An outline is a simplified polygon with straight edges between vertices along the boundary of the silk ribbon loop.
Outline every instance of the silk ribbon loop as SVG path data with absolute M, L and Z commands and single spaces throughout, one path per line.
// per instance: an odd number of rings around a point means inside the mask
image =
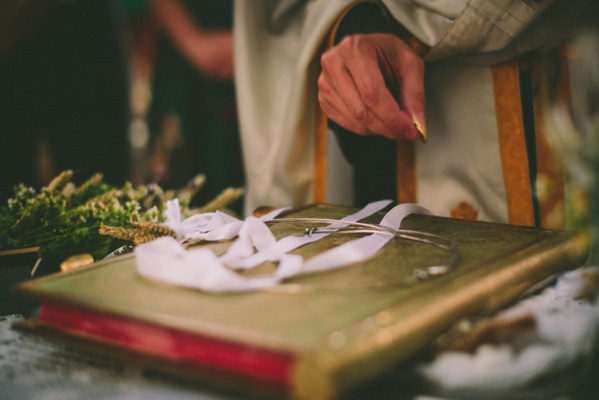
M 404 204 L 393 207 L 381 220 L 380 227 L 389 234 L 382 235 L 378 232 L 342 244 L 304 261 L 302 256 L 288 253 L 299 247 L 323 238 L 363 219 L 390 205 L 389 199 L 371 203 L 359 211 L 327 225 L 327 231 L 303 236 L 290 235 L 277 240 L 265 223 L 279 220 L 272 219 L 286 209 L 276 210 L 260 218 L 249 217 L 243 221 L 222 213 L 211 213 L 196 215 L 186 219 L 182 217 L 176 201 L 168 202 L 165 214 L 167 220 L 165 224 L 175 230 L 179 240 L 225 240 L 237 237 L 226 253 L 218 258 L 209 248 L 194 248 L 187 250 L 173 237 L 165 237 L 137 246 L 135 250 L 137 271 L 142 276 L 178 285 L 216 293 L 252 291 L 271 287 L 292 276 L 336 269 L 370 258 L 395 236 L 404 217 L 413 213 L 430 214 L 427 210 L 414 204 Z M 234 271 L 236 269 L 250 269 L 266 261 L 277 262 L 278 266 L 274 274 L 266 276 L 245 276 Z

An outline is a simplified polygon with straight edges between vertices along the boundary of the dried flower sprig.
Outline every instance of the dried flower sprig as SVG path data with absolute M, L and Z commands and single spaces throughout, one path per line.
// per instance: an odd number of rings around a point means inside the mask
M 179 196 L 184 216 L 190 214 L 186 206 L 203 185 L 206 176 L 199 175 L 190 181 L 188 185 L 178 191 L 165 192 L 156 183 L 134 187 L 129 183 L 117 188 L 102 181 L 102 174 L 96 174 L 77 187 L 71 180 L 73 175 L 72 171 L 64 171 L 52 180 L 50 184 L 39 191 L 21 184 L 14 186 L 14 197 L 9 199 L 7 205 L 0 208 L 0 250 L 40 246 L 43 258 L 50 261 L 59 261 L 72 254 L 90 252 L 97 260 L 116 248 L 130 242 L 137 244 L 166 235 L 174 236 L 174 231 L 160 224 L 166 200 Z M 242 189 L 229 189 L 201 209 L 208 210 L 222 209 L 241 196 Z M 108 232 L 121 232 L 113 235 Z
M 158 237 L 162 237 L 158 235 L 147 234 L 139 236 L 135 238 L 134 238 L 133 242 L 135 245 L 139 245 L 144 243 L 160 238 Z
M 160 236 L 169 236 L 176 237 L 176 234 L 174 230 L 164 225 L 159 224 L 150 222 L 138 222 L 134 221 L 130 223 L 137 229 L 148 234 Z
M 103 174 L 101 173 L 96 173 L 91 177 L 80 185 L 80 186 L 76 188 L 73 194 L 82 194 L 87 190 L 91 188 L 99 186 L 102 182 L 103 178 Z
M 192 210 L 192 213 L 202 213 L 211 212 L 223 209 L 237 200 L 243 195 L 244 191 L 242 188 L 227 188 L 222 192 L 214 199 L 207 204 L 202 207 Z
M 143 235 L 143 233 L 135 229 L 129 229 L 120 227 L 110 226 L 105 225 L 101 222 L 98 232 L 102 235 L 109 236 L 118 239 L 129 241 L 133 241 L 137 237 Z
M 204 185 L 206 181 L 206 175 L 200 174 L 193 178 L 188 182 L 186 186 L 175 192 L 173 198 L 176 197 L 179 199 L 179 202 L 182 207 L 187 207 L 196 194 L 199 192 Z
M 73 175 L 73 171 L 71 170 L 66 170 L 62 172 L 59 175 L 52 179 L 52 181 L 48 184 L 46 188 L 51 192 L 59 191 L 60 190 L 69 182 Z

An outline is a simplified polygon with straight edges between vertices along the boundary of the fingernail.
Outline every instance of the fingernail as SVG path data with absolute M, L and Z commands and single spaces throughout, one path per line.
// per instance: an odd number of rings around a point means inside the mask
M 415 127 L 418 132 L 419 132 L 421 141 L 424 143 L 426 143 L 428 139 L 428 134 L 426 128 L 419 120 L 412 116 L 412 120 Z

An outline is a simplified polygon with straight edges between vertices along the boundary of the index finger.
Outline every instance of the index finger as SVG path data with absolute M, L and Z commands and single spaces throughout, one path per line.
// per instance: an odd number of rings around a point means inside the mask
M 375 51 L 368 49 L 364 49 L 371 54 L 365 57 L 355 57 L 348 61 L 348 68 L 356 85 L 365 105 L 379 118 L 390 131 L 393 139 L 399 139 L 403 138 L 412 139 L 417 139 L 419 135 L 413 123 L 410 115 L 400 107 L 400 103 L 393 96 L 385 80 L 378 61 L 378 56 Z

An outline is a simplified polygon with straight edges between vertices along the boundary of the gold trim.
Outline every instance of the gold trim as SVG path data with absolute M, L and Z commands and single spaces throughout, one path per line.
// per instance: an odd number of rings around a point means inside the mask
M 492 70 L 496 115 L 500 149 L 508 212 L 508 219 L 511 224 L 529 226 L 535 225 L 530 178 L 524 128 L 522 117 L 522 109 L 520 97 L 519 76 L 519 62 L 515 60 L 494 66 Z

